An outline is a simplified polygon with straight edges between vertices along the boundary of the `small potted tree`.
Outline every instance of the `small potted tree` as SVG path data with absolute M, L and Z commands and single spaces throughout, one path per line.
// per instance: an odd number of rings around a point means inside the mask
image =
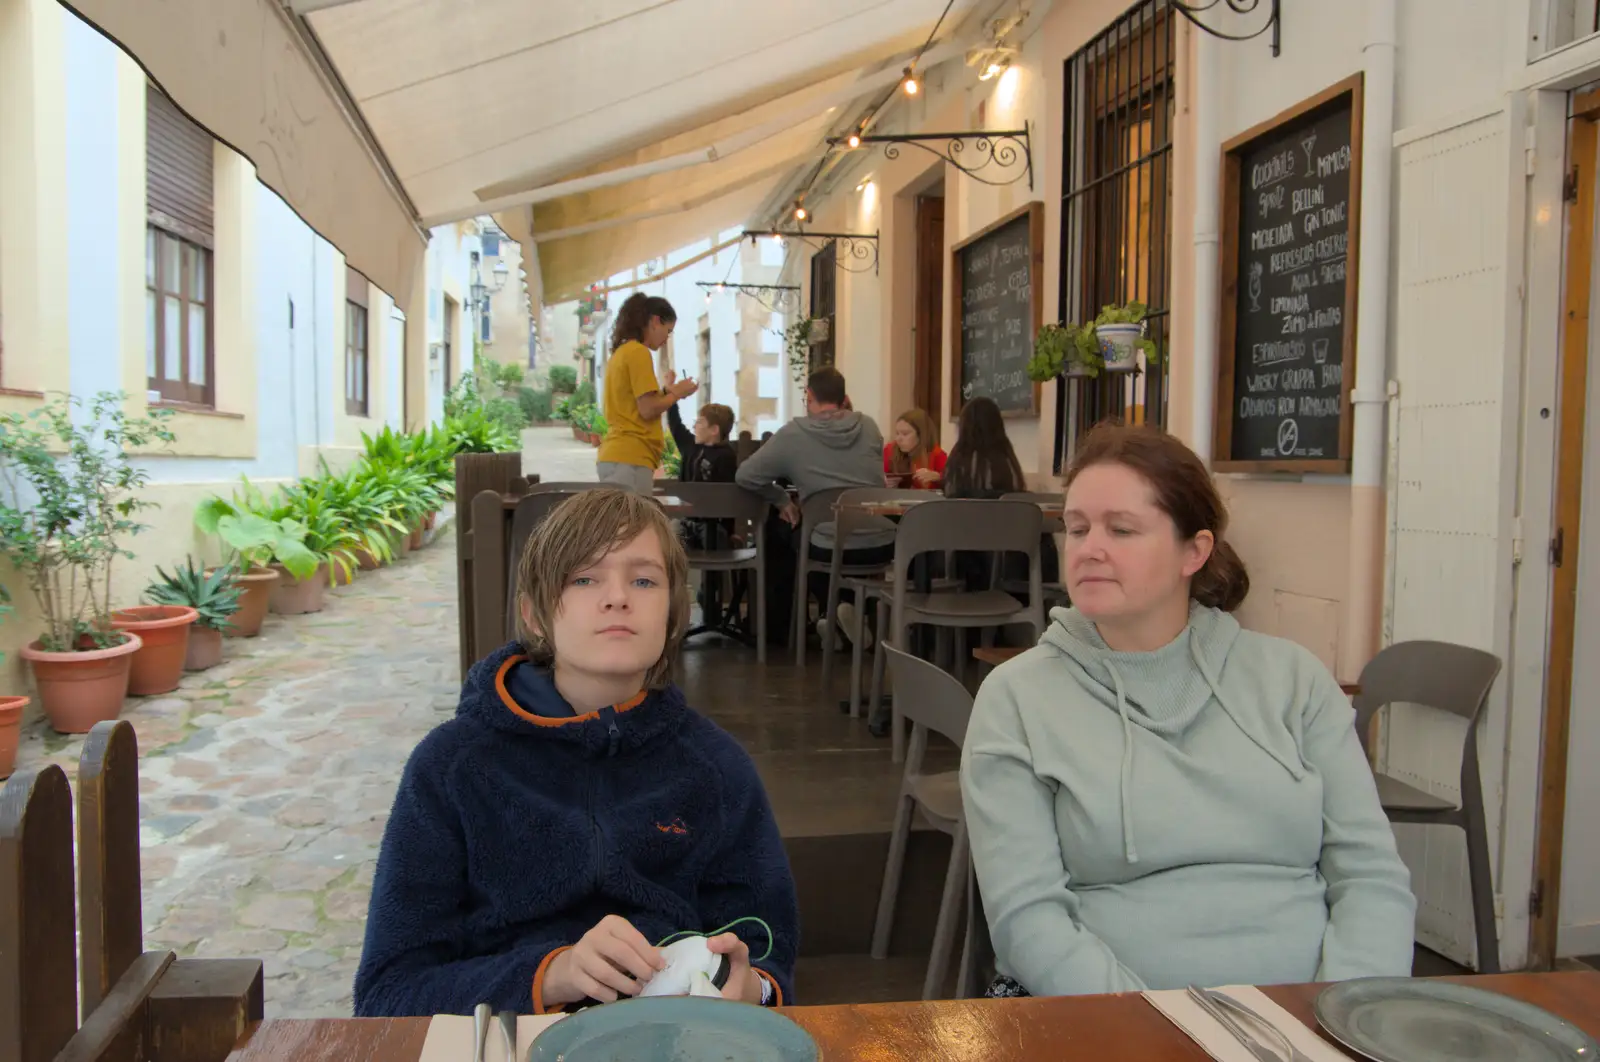
M 118 715 L 128 691 L 131 660 L 144 644 L 138 634 L 114 628 L 110 595 L 113 560 L 133 556 L 121 543 L 144 528 L 133 516 L 151 504 L 139 495 L 149 477 L 132 462 L 136 451 L 175 439 L 165 423 L 170 415 L 160 410 L 138 418 L 126 415 L 122 393 L 103 392 L 89 402 L 64 396 L 23 414 L 0 415 L 0 549 L 25 575 L 45 625 L 39 637 L 21 650 L 33 671 L 42 707 L 55 730 L 78 734 Z
M 232 567 L 205 571 L 190 557 L 183 566 L 170 573 L 157 566 L 157 579 L 145 591 L 145 599 L 159 605 L 187 607 L 195 612 L 197 617 L 191 629 L 182 668 L 188 671 L 203 671 L 220 663 L 223 653 L 223 635 L 232 625 L 232 617 L 239 611 L 241 592 Z

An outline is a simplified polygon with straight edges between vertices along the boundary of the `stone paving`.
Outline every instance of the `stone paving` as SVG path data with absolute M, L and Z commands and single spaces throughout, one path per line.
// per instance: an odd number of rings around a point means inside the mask
M 453 524 L 446 524 L 425 550 L 331 593 L 323 613 L 269 618 L 260 638 L 228 640 L 224 663 L 211 671 L 186 676 L 180 689 L 160 698 L 130 698 L 122 716 L 136 727 L 140 750 L 141 832 L 146 947 L 170 948 L 183 957 L 260 957 L 265 961 L 267 1014 L 287 1017 L 348 1016 L 378 848 L 402 767 L 419 738 L 453 713 L 459 693 Z M 594 450 L 563 427 L 538 429 L 525 436 L 524 467 L 552 481 L 594 479 Z M 82 738 L 56 734 L 36 720 L 22 739 L 18 767 L 58 762 L 74 780 Z

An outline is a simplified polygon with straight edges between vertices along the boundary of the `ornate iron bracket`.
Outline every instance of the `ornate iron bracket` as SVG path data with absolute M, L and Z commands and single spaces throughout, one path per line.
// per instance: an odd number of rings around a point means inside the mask
M 1230 41 L 1247 41 L 1257 38 L 1271 31 L 1271 54 L 1277 58 L 1281 52 L 1281 19 L 1280 0 L 1270 0 L 1270 13 L 1267 21 L 1260 29 L 1248 34 L 1227 34 L 1207 26 L 1196 16 L 1222 4 L 1235 14 L 1246 15 L 1254 12 L 1260 7 L 1260 0 L 1210 0 L 1204 3 L 1185 2 L 1185 0 L 1169 0 L 1169 5 L 1199 29 L 1217 38 Z
M 1026 177 L 1031 192 L 1033 185 L 1030 128 L 1026 126 L 1019 130 L 955 132 L 885 135 L 863 135 L 829 138 L 830 147 L 852 150 L 869 145 L 884 144 L 884 157 L 892 160 L 900 157 L 900 144 L 914 146 L 948 163 L 976 181 L 996 187 L 1015 183 Z M 1004 179 L 991 179 L 981 172 L 992 167 L 999 171 L 1015 170 L 1020 171 Z M 973 150 L 969 157 L 966 152 L 969 141 Z
M 798 312 L 801 287 L 793 285 L 738 284 L 731 283 L 697 282 L 697 286 L 706 291 L 708 300 L 713 290 L 719 293 L 731 291 L 754 299 L 772 313 Z
M 798 240 L 814 251 L 820 251 L 830 242 L 836 245 L 836 263 L 841 270 L 852 273 L 879 272 L 879 234 L 820 232 L 810 232 L 800 229 L 793 231 L 769 230 L 745 230 L 743 236 L 754 241 L 761 237 Z

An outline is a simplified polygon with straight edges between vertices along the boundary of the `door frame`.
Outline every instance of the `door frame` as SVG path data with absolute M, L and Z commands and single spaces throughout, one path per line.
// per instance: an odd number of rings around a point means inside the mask
M 913 331 L 912 405 L 927 411 L 937 426 L 946 419 L 944 387 L 945 257 L 947 253 L 946 203 L 942 179 L 937 188 L 917 194 L 915 200 L 916 250 Z M 960 416 L 960 395 L 951 395 L 948 419 L 953 420 Z M 938 214 L 937 233 L 932 231 L 934 211 Z
M 1560 918 L 1560 894 L 1566 806 L 1577 589 L 1592 286 L 1594 281 L 1597 152 L 1600 148 L 1600 89 L 1574 93 L 1568 132 L 1567 171 L 1570 190 L 1567 203 L 1567 241 L 1562 268 L 1561 322 L 1562 331 L 1558 370 L 1555 478 L 1552 519 L 1552 539 L 1548 555 L 1551 572 L 1544 708 L 1542 722 L 1528 966 L 1538 970 L 1555 966 Z

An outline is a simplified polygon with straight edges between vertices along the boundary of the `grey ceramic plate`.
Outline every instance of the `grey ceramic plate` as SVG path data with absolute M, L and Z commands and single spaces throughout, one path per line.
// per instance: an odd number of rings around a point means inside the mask
M 529 1049 L 528 1062 L 817 1062 L 820 1053 L 813 1039 L 793 1021 L 768 1008 L 701 997 L 648 997 L 591 1007 L 554 1024 L 537 1037 Z
M 1383 1062 L 1595 1062 L 1600 1047 L 1585 1032 L 1539 1008 L 1503 995 L 1444 981 L 1398 978 L 1371 978 L 1343 982 L 1325 989 L 1314 1002 L 1316 1020 L 1336 1041 L 1367 1058 Z

